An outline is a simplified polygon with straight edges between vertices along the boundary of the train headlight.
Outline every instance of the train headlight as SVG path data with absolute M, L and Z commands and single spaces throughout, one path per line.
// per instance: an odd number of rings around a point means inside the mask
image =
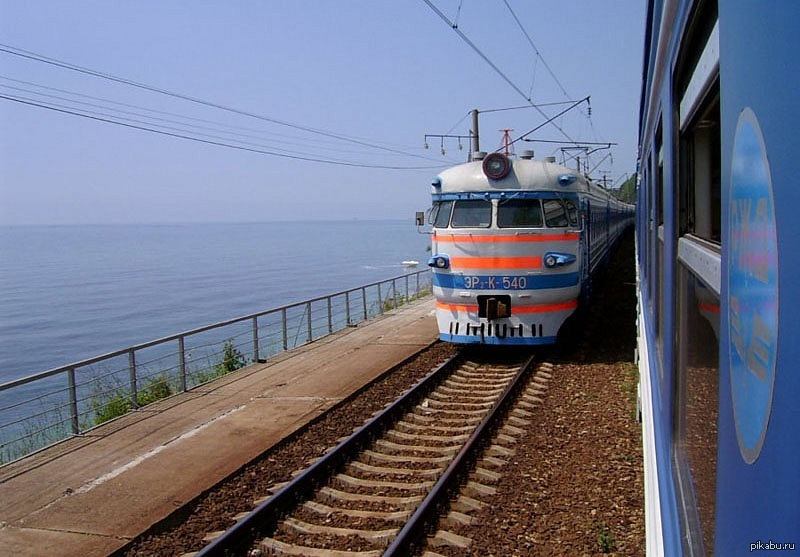
M 507 176 L 511 169 L 511 162 L 509 158 L 502 153 L 496 152 L 488 155 L 483 159 L 482 167 L 484 174 L 490 179 L 495 180 L 499 180 Z
M 440 269 L 444 269 L 449 268 L 450 264 L 448 255 L 441 254 L 430 258 L 427 262 L 428 266 Z
M 548 268 L 553 268 L 568 265 L 576 261 L 576 255 L 552 252 L 544 254 L 543 261 L 544 265 Z

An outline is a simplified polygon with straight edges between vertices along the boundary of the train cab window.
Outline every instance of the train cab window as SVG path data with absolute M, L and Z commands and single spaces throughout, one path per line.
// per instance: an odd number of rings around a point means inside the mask
M 490 201 L 480 199 L 478 200 L 473 199 L 469 200 L 456 200 L 454 206 L 451 221 L 451 226 L 455 228 L 471 228 L 475 227 L 488 228 L 491 224 L 492 205 Z
M 517 227 L 524 228 L 543 227 L 543 219 L 541 205 L 539 199 L 512 199 L 502 201 L 498 204 L 497 215 L 497 226 L 501 228 L 512 228 Z
M 431 215 L 431 222 L 435 228 L 447 228 L 449 224 L 453 201 L 441 201 L 435 203 Z
M 569 221 L 568 220 L 567 213 L 560 199 L 543 199 L 542 203 L 544 211 L 546 227 L 566 227 Z
M 566 208 L 570 226 L 575 227 L 579 226 L 578 210 L 574 202 L 568 199 L 563 201 Z

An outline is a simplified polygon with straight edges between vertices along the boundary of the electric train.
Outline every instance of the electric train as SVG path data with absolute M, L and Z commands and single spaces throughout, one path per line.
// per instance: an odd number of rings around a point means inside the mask
M 637 229 L 639 371 L 645 466 L 646 555 L 755 555 L 796 554 L 800 540 L 800 295 L 794 287 L 800 274 L 800 187 L 794 148 L 800 123 L 795 105 L 800 87 L 800 3 L 795 0 L 650 0 L 646 26 L 640 120 L 640 150 Z
M 580 172 L 555 163 L 554 159 L 534 160 L 530 151 L 517 159 L 496 151 L 490 154 L 474 153 L 472 161 L 445 170 L 432 181 L 432 207 L 428 220 L 432 227 L 432 256 L 428 262 L 433 271 L 433 288 L 440 339 L 461 344 L 530 345 L 554 343 L 561 326 L 587 296 L 592 276 L 626 226 L 633 224 L 634 207 L 619 201 Z

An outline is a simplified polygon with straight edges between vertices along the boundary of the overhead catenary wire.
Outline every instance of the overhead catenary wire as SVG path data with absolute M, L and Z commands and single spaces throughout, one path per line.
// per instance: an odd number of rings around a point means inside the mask
M 505 5 L 530 45 L 536 56 L 535 60 L 540 60 L 552 78 L 555 83 L 561 91 L 565 98 L 569 98 L 571 97 L 554 72 L 542 55 L 534 43 L 530 35 L 511 6 L 508 0 L 503 0 Z M 594 134 L 594 127 L 591 118 L 591 107 L 587 113 L 585 113 Z
M 0 43 L 0 52 L 77 72 L 133 87 L 179 99 L 197 104 L 264 121 L 313 134 L 389 152 L 415 157 L 428 158 L 418 154 L 405 152 L 400 150 L 336 133 L 285 121 L 275 118 L 192 96 L 150 85 L 46 56 L 6 44 Z M 360 166 L 369 167 L 369 165 L 354 164 L 351 166 Z
M 18 92 L 10 96 L 77 112 L 101 116 L 105 118 L 134 123 L 213 139 L 221 141 L 233 141 L 237 143 L 284 152 L 292 152 L 288 149 L 273 145 L 278 142 L 282 145 L 300 145 L 300 143 L 279 139 L 269 139 L 259 135 L 249 134 L 212 127 L 219 126 L 240 129 L 223 123 L 199 119 L 164 111 L 158 111 L 134 105 L 46 86 L 0 76 L 0 78 L 14 82 L 27 84 L 49 91 L 58 92 L 79 97 L 134 109 L 128 110 L 85 101 L 0 83 L 0 92 L 4 89 Z M 326 147 L 325 150 L 346 154 L 370 156 L 369 153 Z M 416 155 L 417 158 L 439 163 L 440 159 Z M 34 95 L 40 99 L 20 96 L 19 92 Z M 166 115 L 191 121 L 189 122 L 161 117 Z M 162 116 L 154 116 L 137 111 L 153 112 Z M 213 126 L 200 125 L 191 122 L 200 122 L 213 124 Z M 409 156 L 404 153 L 389 153 L 395 156 Z M 53 99 L 67 104 L 60 104 L 48 99 Z M 257 143 L 246 140 L 255 140 Z
M 180 133 L 157 129 L 134 123 L 127 123 L 104 117 L 78 112 L 63 108 L 48 105 L 28 99 L 21 98 L 0 94 L 0 99 L 3 99 L 27 105 L 50 110 L 57 112 L 86 118 L 97 121 L 108 123 L 176 138 L 188 140 L 206 144 L 230 148 L 255 153 L 298 160 L 350 167 L 398 170 L 427 170 L 441 168 L 443 165 L 414 167 L 391 165 L 375 165 L 305 156 L 295 155 L 227 143 L 220 141 L 200 138 Z
M 297 139 L 298 136 L 255 128 L 250 126 L 243 126 L 180 114 L 173 112 L 155 109 L 86 94 L 31 82 L 0 75 L 0 80 L 26 85 L 48 91 L 61 93 L 80 98 L 104 102 L 113 105 L 140 110 L 150 113 L 174 117 L 186 120 L 230 129 L 269 135 L 279 138 L 286 143 L 291 143 L 288 139 Z M 319 144 L 340 145 L 339 141 L 318 138 L 314 140 Z M 225 133 L 229 133 L 245 137 L 258 138 L 262 136 L 254 136 L 247 134 L 239 134 L 235 132 L 229 132 L 222 130 L 216 130 Z M 430 160 L 436 159 L 410 153 L 409 155 Z M 0 87 L 15 88 L 7 85 L 0 84 Z M 28 91 L 37 95 L 42 95 L 41 92 Z M 154 118 L 146 115 L 141 115 L 146 118 Z M 397 154 L 407 154 L 402 151 Z M 70 99 L 69 102 L 78 102 Z M 202 129 L 203 126 L 196 126 Z
M 575 141 L 563 129 L 563 128 L 554 122 L 552 118 L 548 115 L 540 108 L 533 103 L 531 98 L 527 95 L 484 53 L 479 49 L 475 43 L 468 38 L 466 34 L 462 31 L 430 0 L 423 0 L 444 22 L 448 24 L 459 37 L 477 54 L 511 87 L 546 119 L 547 123 L 554 126 L 560 132 L 570 141 Z

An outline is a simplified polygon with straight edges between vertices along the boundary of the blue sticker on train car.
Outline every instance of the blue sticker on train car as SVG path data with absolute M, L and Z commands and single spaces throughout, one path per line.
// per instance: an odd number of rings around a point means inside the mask
M 732 159 L 729 214 L 730 218 L 729 303 L 728 331 L 730 340 L 728 350 L 733 408 L 738 443 L 743 459 L 751 465 L 758 458 L 764 442 L 771 411 L 778 339 L 778 256 L 776 223 L 771 175 L 764 140 L 755 113 L 747 107 L 740 115 L 735 135 Z

